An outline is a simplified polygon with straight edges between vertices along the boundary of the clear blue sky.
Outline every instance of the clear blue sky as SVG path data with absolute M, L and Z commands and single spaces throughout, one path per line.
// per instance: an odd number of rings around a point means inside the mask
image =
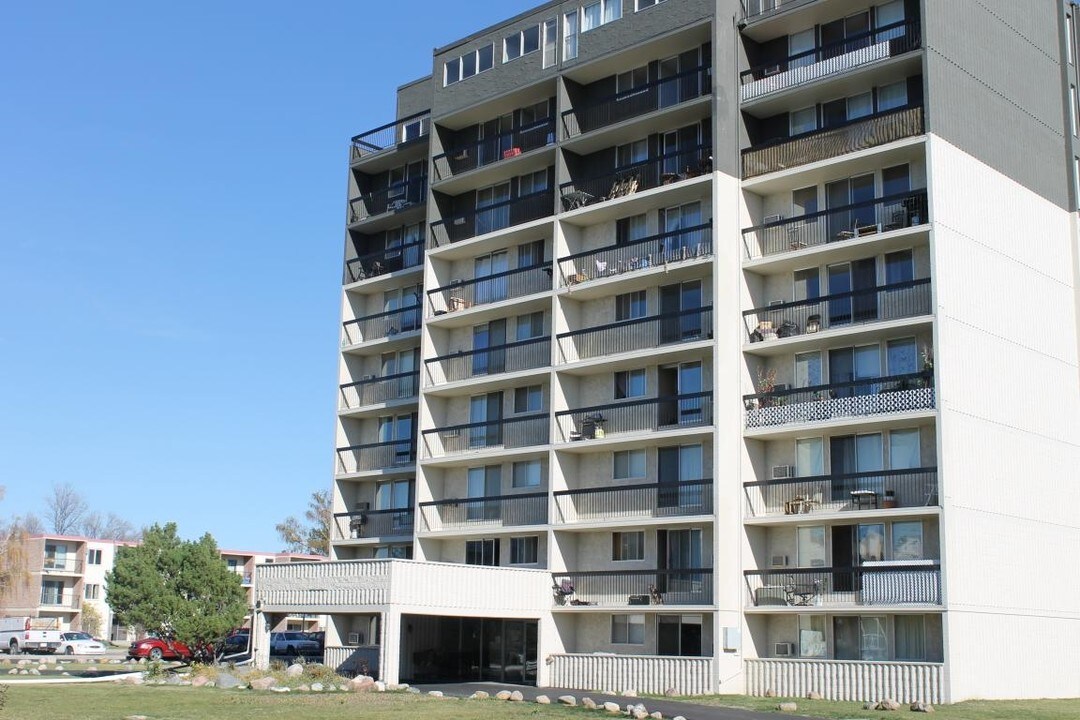
M 0 515 L 42 510 L 52 482 L 73 483 L 96 510 L 116 512 L 138 525 L 175 520 L 186 537 L 210 531 L 224 548 L 279 550 L 274 526 L 284 515 L 301 513 L 311 492 L 331 485 L 347 147 L 350 136 L 393 120 L 395 87 L 432 71 L 431 50 L 540 3 L 536 0 L 470 0 L 466 2 L 193 2 L 14 2 L 5 4 L 0 31 L 0 286 L 0 483 L 8 487 Z

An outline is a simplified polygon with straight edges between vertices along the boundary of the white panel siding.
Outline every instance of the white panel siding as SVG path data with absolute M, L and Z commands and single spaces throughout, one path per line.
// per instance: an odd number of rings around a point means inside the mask
M 937 703 L 942 701 L 943 664 L 933 663 L 871 662 L 816 660 L 749 659 L 746 664 L 746 694 L 762 697 L 771 689 L 780 697 L 804 697 L 812 691 L 820 693 L 825 699 L 841 701 L 873 701 L 890 698 L 904 704 L 918 701 Z
M 262 601 L 264 608 L 282 611 L 302 611 L 306 608 L 383 605 L 388 601 L 391 560 L 352 561 L 268 564 L 257 566 L 255 577 L 255 598 Z
M 608 655 L 590 654 L 551 654 L 550 687 L 590 690 L 613 690 L 617 692 L 629 689 L 642 693 L 661 694 L 671 687 L 685 695 L 710 694 L 716 692 L 714 662 L 712 658 L 687 657 Z
M 373 677 L 379 677 L 379 665 L 380 647 L 376 645 L 368 645 L 364 646 L 325 647 L 323 664 L 346 676 L 355 676 L 359 674 L 367 674 Z

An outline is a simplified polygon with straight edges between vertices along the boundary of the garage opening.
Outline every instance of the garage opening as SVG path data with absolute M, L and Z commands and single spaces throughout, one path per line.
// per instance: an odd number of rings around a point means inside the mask
M 403 615 L 401 622 L 401 659 L 400 676 L 403 682 L 425 683 L 488 681 L 532 685 L 536 685 L 538 622 L 534 620 Z

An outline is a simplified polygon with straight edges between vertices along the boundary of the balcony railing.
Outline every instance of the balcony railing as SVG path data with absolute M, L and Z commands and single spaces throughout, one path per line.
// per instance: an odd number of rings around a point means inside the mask
M 927 190 L 918 190 L 834 208 L 797 217 L 775 221 L 742 230 L 747 259 L 753 259 L 866 236 L 928 223 Z
M 850 70 L 904 54 L 920 46 L 920 24 L 916 19 L 900 22 L 849 37 L 843 40 L 789 56 L 781 60 L 757 66 L 741 73 L 741 100 L 746 101 L 823 78 L 837 75 Z
M 349 206 L 349 225 L 357 223 L 372 217 L 390 213 L 402 212 L 425 202 L 426 183 L 427 177 L 422 175 L 361 196 L 350 201 Z
M 712 169 L 711 146 L 701 145 L 690 149 L 666 153 L 621 167 L 612 172 L 571 181 L 560 185 L 560 194 L 564 210 L 570 210 L 627 196 L 636 192 L 650 189 L 710 173 Z
M 364 342 L 368 342 L 420 329 L 422 308 L 418 304 L 402 308 L 343 322 L 343 346 L 355 345 Z
M 765 571 L 757 570 L 743 571 L 748 592 L 747 607 L 790 606 L 805 607 L 812 606 L 941 605 L 940 564 L 931 560 L 911 561 L 891 561 L 867 563 L 855 568 L 789 568 Z
M 433 158 L 437 180 L 444 180 L 459 174 L 528 152 L 554 143 L 554 118 L 546 118 L 505 133 L 453 148 Z
M 422 238 L 416 241 L 367 254 L 346 261 L 346 269 L 345 282 L 350 283 L 417 266 L 422 263 L 424 242 Z
M 548 497 L 545 491 L 524 494 L 441 500 L 419 503 L 425 531 L 433 531 L 476 528 L 509 527 L 547 524 L 548 518 Z
M 570 410 L 556 413 L 556 422 L 563 442 L 597 439 L 620 433 L 656 431 L 707 425 L 712 422 L 712 391 L 662 397 L 631 400 Z
M 551 290 L 552 286 L 551 276 L 552 270 L 550 263 L 542 263 L 527 267 L 509 270 L 471 279 L 456 281 L 449 285 L 433 289 L 427 292 L 431 312 L 436 315 L 440 315 L 480 305 L 484 305 Z
M 824 512 L 828 513 L 881 508 L 909 508 L 935 506 L 939 504 L 937 467 L 912 469 L 886 470 L 841 474 L 800 477 L 744 483 L 747 517 L 762 517 Z
M 460 352 L 425 360 L 429 380 L 433 385 L 504 373 L 532 369 L 549 366 L 551 359 L 550 338 L 542 337 L 490 347 Z
M 919 106 L 909 106 L 852 121 L 829 129 L 808 133 L 794 138 L 780 140 L 749 148 L 743 151 L 743 178 L 747 179 L 776 171 L 832 158 L 922 134 L 923 130 L 923 108 Z
M 432 249 L 524 223 L 553 215 L 553 192 L 549 189 L 515 198 L 484 206 L 432 223 L 428 247 Z
M 650 518 L 669 518 L 711 514 L 713 485 L 712 479 L 702 479 L 628 485 L 622 486 L 604 486 L 554 492 L 557 513 L 556 522 L 564 524 L 602 520 L 636 520 Z
M 42 591 L 40 598 L 40 605 L 55 609 L 76 610 L 81 606 L 80 598 L 76 596 L 64 595 L 58 593 Z
M 344 384 L 340 387 L 339 409 L 347 410 L 397 400 L 412 398 L 418 396 L 419 378 L 419 371 L 409 372 L 365 379 L 355 382 Z
M 654 81 L 593 101 L 563 112 L 562 117 L 566 137 L 572 137 L 661 109 L 672 107 L 711 93 L 711 67 L 701 66 L 696 68 Z
M 751 343 L 812 333 L 840 327 L 927 315 L 931 313 L 931 279 L 925 278 L 861 290 L 828 295 L 816 298 L 762 307 L 744 312 L 744 323 Z
M 757 428 L 796 423 L 812 422 L 933 409 L 935 404 L 934 376 L 932 371 L 791 389 L 777 390 L 744 396 L 747 428 Z
M 746 694 L 753 696 L 763 697 L 769 694 L 781 697 L 804 697 L 811 692 L 821 693 L 826 700 L 853 702 L 875 702 L 884 697 L 893 698 L 903 704 L 922 702 L 940 704 L 945 696 L 944 663 L 900 661 L 843 661 L 820 658 L 791 659 L 787 658 L 746 658 L 745 662 Z
M 412 465 L 416 460 L 416 443 L 414 439 L 350 446 L 337 449 L 338 473 L 349 473 L 387 469 Z
M 430 129 L 430 111 L 425 110 L 358 135 L 352 138 L 350 158 L 353 162 L 420 140 L 428 136 Z
M 747 19 L 753 19 L 791 8 L 809 4 L 818 0 L 742 0 L 744 13 Z
M 43 562 L 43 570 L 47 573 L 82 573 L 83 561 L 72 558 L 61 559 L 45 558 Z
M 687 569 L 623 570 L 554 573 L 552 577 L 555 605 L 615 607 L 658 605 L 710 605 L 712 601 L 713 568 L 685 568 Z
M 712 307 L 703 307 L 617 322 L 558 334 L 557 339 L 561 362 L 566 363 L 609 355 L 655 348 L 676 343 L 697 341 L 712 337 Z
M 414 512 L 412 508 L 359 511 L 333 514 L 337 540 L 412 536 L 414 527 Z
M 548 444 L 550 435 L 548 414 L 544 413 L 495 421 L 477 422 L 426 430 L 423 433 L 424 443 L 429 457 L 435 457 L 479 451 L 489 449 L 510 449 Z
M 570 286 L 593 280 L 616 276 L 687 260 L 711 257 L 713 253 L 711 224 L 708 223 L 657 234 L 636 240 L 581 252 L 560 258 L 558 262 L 562 286 Z

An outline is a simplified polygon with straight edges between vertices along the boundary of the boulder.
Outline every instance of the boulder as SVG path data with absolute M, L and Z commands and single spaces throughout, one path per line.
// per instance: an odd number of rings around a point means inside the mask
M 793 702 L 782 702 L 777 705 L 776 708 L 779 712 L 795 713 L 798 709 L 797 704 Z
M 235 676 L 230 673 L 224 672 L 219 673 L 216 683 L 218 688 L 231 689 L 242 685 L 241 681 Z
M 663 692 L 666 697 L 676 697 L 680 694 L 677 689 L 670 687 Z
M 375 683 L 375 690 L 378 692 L 385 692 L 387 688 L 386 683 L 377 680 Z M 334 689 L 333 686 L 326 689 L 330 690 Z
M 510 695 L 509 700 L 512 702 L 523 702 L 524 696 L 522 692 L 515 689 Z
M 369 692 L 375 690 L 375 680 L 369 676 L 363 675 L 358 675 L 349 682 L 348 689 L 353 692 Z
M 617 714 L 621 713 L 621 709 L 618 703 L 608 701 L 603 703 L 603 709 L 607 712 L 613 714 Z
M 577 701 L 575 697 L 571 695 L 562 695 L 564 696 L 559 696 L 558 701 L 561 704 L 568 706 L 577 706 Z
M 440 698 L 444 697 L 444 693 L 442 691 L 434 690 L 433 691 L 429 691 L 427 694 L 432 697 L 439 698 Z
M 407 687 L 407 692 L 411 694 L 419 694 L 422 692 L 417 688 L 413 687 L 409 687 L 408 689 Z
M 323 692 L 324 688 L 323 684 L 319 682 L 315 682 L 310 685 L 310 690 L 313 692 Z
M 486 699 L 490 698 L 490 694 L 485 691 L 476 691 L 469 696 L 469 699 L 474 700 L 479 700 Z
M 645 708 L 639 707 L 635 707 L 630 715 L 636 720 L 646 720 L 649 718 L 649 714 Z
M 128 716 L 125 716 L 123 720 L 148 720 L 148 716 L 142 715 L 132 715 Z
M 268 690 L 276 686 L 277 682 L 275 678 L 269 676 L 253 679 L 250 683 L 250 685 L 253 690 Z
M 512 693 L 508 690 L 503 690 L 495 693 L 495 699 L 500 700 L 506 701 L 510 699 Z
M 545 695 L 538 695 L 535 700 L 536 704 L 550 705 L 551 701 L 549 697 Z
M 589 710 L 596 709 L 597 705 L 590 697 L 584 697 L 581 702 L 582 706 Z
M 20 673 L 19 672 L 18 668 L 14 668 L 14 667 L 9 670 L 7 674 L 10 675 L 17 675 Z
M 865 702 L 862 707 L 863 710 L 873 710 L 877 708 L 877 703 L 873 702 Z
M 892 699 L 885 699 L 878 702 L 876 709 L 882 711 L 895 711 L 899 710 L 901 706 L 900 703 Z
M 405 683 L 398 683 L 394 684 L 390 684 L 386 686 L 388 691 L 404 691 L 409 689 L 409 684 Z
M 914 712 L 931 713 L 935 712 L 935 709 L 932 704 L 923 702 L 915 702 L 910 705 L 910 711 Z
M 210 680 L 207 676 L 197 676 L 192 679 L 191 683 L 193 687 L 202 687 L 206 685 Z
M 824 698 L 819 692 L 815 691 L 810 691 L 807 695 L 807 699 L 814 700 L 820 700 Z
M 299 692 L 308 692 L 311 690 L 310 686 L 309 686 L 305 684 L 302 684 L 295 689 Z
M 303 675 L 304 671 L 304 666 L 297 664 L 292 664 L 285 670 L 285 674 L 287 677 L 294 678 Z
M 279 686 L 275 686 L 268 689 L 272 692 L 281 693 L 288 693 L 292 691 L 289 687 Z
M 770 688 L 765 691 L 765 695 L 763 695 L 767 698 L 773 698 L 777 697 L 777 695 L 776 691 Z
M 636 691 L 632 689 L 627 689 L 622 691 L 621 695 L 624 697 L 637 697 L 638 695 Z
M 663 716 L 661 712 L 657 711 L 650 713 L 649 717 L 653 720 L 663 720 Z

